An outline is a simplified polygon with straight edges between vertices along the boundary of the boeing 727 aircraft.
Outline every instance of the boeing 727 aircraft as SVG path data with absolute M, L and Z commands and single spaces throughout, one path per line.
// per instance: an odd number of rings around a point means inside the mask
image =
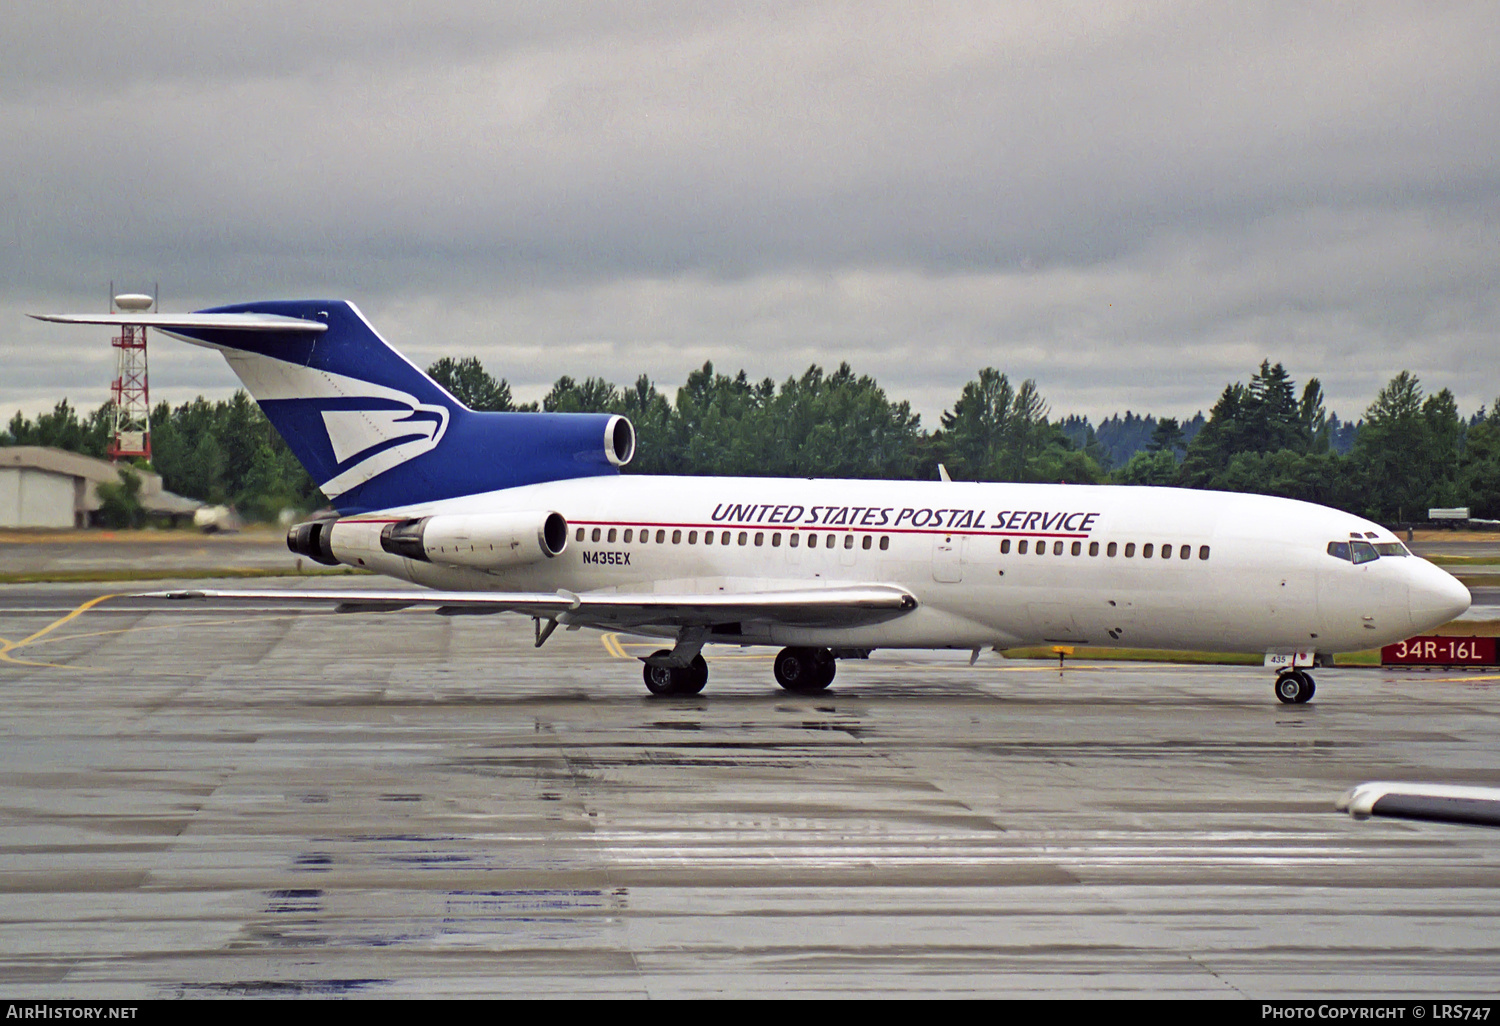
M 846 480 L 622 476 L 635 448 L 634 428 L 623 416 L 477 412 L 468 409 L 383 340 L 354 305 L 343 301 L 284 301 L 227 306 L 191 314 L 45 315 L 65 323 L 142 324 L 221 352 L 340 515 L 295 526 L 287 537 L 291 550 L 325 564 L 359 567 L 432 589 L 304 592 L 294 597 L 356 611 L 426 606 L 447 614 L 513 612 L 534 617 L 539 647 L 560 624 L 660 637 L 671 643 L 645 660 L 644 679 L 652 694 L 693 694 L 706 686 L 705 644 L 780 646 L 773 674 L 790 692 L 815 693 L 831 684 L 838 659 L 864 657 L 876 648 L 980 648 L 1051 644 L 1264 653 L 1279 669 L 1274 692 L 1283 703 L 1305 703 L 1315 692 L 1307 667 L 1328 654 L 1378 647 L 1447 622 L 1467 609 L 1471 596 L 1454 577 L 1410 553 L 1391 532 L 1361 517 L 1308 503 L 1266 496 L 1146 487 Z M 219 591 L 213 598 L 287 601 L 287 591 Z

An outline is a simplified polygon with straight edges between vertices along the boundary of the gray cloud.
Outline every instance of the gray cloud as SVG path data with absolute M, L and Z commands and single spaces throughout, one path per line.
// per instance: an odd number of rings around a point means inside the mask
M 1406 367 L 1474 407 L 1500 388 L 1477 369 L 1495 356 L 1500 75 L 1495 5 L 1210 5 L 1162 4 L 843 4 L 449 5 L 442 10 L 336 3 L 208 12 L 195 5 L 17 6 L 0 49 L 0 204 L 10 238 L 0 254 L 2 409 L 97 387 L 98 339 L 20 322 L 19 310 L 99 304 L 108 277 L 159 278 L 173 307 L 321 292 L 354 298 L 394 342 L 423 357 L 474 352 L 532 395 L 562 372 L 678 381 L 704 359 L 778 378 L 845 358 L 934 419 L 980 365 L 1037 378 L 1055 411 L 1193 413 L 1266 356 L 1323 381 L 1338 412 L 1355 416 L 1389 376 Z M 225 389 L 228 375 L 177 348 L 156 357 L 156 390 Z

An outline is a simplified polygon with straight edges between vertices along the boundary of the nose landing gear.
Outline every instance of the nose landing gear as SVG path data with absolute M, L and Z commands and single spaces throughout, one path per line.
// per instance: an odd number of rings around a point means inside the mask
M 1274 685 L 1276 697 L 1284 704 L 1303 704 L 1310 700 L 1315 692 L 1315 683 L 1312 676 L 1301 670 L 1293 669 L 1282 672 L 1277 678 Z

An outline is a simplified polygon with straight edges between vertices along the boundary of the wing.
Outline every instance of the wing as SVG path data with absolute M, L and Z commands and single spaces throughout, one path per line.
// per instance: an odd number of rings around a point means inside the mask
M 916 609 L 917 601 L 911 593 L 896 586 L 868 586 L 744 593 L 682 594 L 636 593 L 519 593 L 453 592 L 418 590 L 224 590 L 145 593 L 134 597 L 175 601 L 247 602 L 299 608 L 332 606 L 336 612 L 376 612 L 415 608 L 430 608 L 442 615 L 468 615 L 507 612 L 553 620 L 561 624 L 613 629 L 650 626 L 688 627 L 730 623 L 762 623 L 809 627 L 853 627 L 880 623 Z
M 1348 811 L 1356 820 L 1374 816 L 1492 826 L 1500 826 L 1500 789 L 1470 786 L 1413 783 L 1372 782 L 1356 786 L 1341 796 L 1335 807 L 1340 811 Z

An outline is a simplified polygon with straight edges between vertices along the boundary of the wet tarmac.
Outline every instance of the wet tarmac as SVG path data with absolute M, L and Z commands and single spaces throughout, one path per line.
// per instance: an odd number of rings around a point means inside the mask
M 1426 557 L 1440 556 L 1478 558 L 1494 558 L 1500 551 L 1500 536 L 1493 533 L 1480 533 L 1461 531 L 1425 531 L 1407 545 L 1415 554 Z M 1404 540 L 1405 534 L 1397 534 Z
M 1007 662 L 996 656 L 882 654 L 843 665 L 829 694 L 799 699 L 774 687 L 768 651 L 709 649 L 709 690 L 693 699 L 650 699 L 633 656 L 656 646 L 561 630 L 537 653 L 523 618 L 288 613 L 183 605 L 153 611 L 111 601 L 67 619 L 100 585 L 0 588 L 0 865 L 0 989 L 10 997 L 133 998 L 218 995 L 485 996 L 880 995 L 1300 997 L 1492 997 L 1500 963 L 1500 830 L 1349 818 L 1333 811 L 1334 798 L 1355 782 L 1388 778 L 1494 784 L 1500 775 L 1499 674 L 1321 670 L 1313 704 L 1280 706 L 1261 669 Z
M 1472 603 L 1469 609 L 1459 617 L 1457 622 L 1492 622 L 1500 620 L 1500 586 L 1477 586 L 1471 583 L 1469 587 Z M 1429 633 L 1443 633 L 1446 628 L 1440 628 Z

